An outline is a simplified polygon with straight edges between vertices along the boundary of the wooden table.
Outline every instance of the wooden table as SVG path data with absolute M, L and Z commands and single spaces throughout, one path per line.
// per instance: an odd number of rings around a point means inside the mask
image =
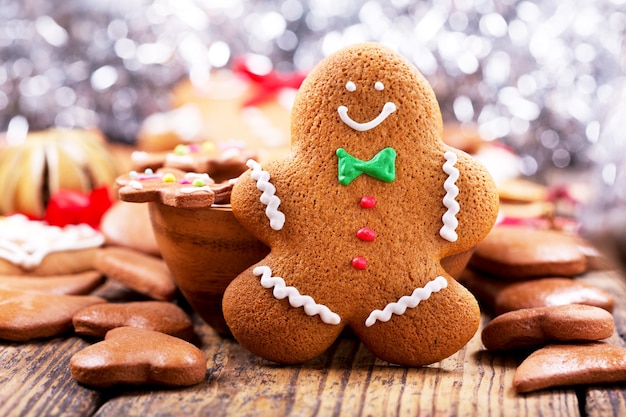
M 515 394 L 511 388 L 514 371 L 523 358 L 515 355 L 493 354 L 483 349 L 479 331 L 466 347 L 451 357 L 433 365 L 421 368 L 390 366 L 376 359 L 355 339 L 347 335 L 341 337 L 326 354 L 302 366 L 280 366 L 260 359 L 250 354 L 231 339 L 221 337 L 200 319 L 193 317 L 200 345 L 207 357 L 207 376 L 205 381 L 195 386 L 179 389 L 119 387 L 95 391 L 78 384 L 72 379 L 68 368 L 71 355 L 94 342 L 71 336 L 21 344 L 0 342 L 0 416 L 187 416 L 397 416 L 435 415 L 440 416 L 582 416 L 613 416 L 626 415 L 626 384 L 602 386 L 555 389 L 522 395 Z M 616 298 L 615 320 L 617 329 L 610 342 L 624 344 L 622 337 L 626 331 L 626 280 L 614 272 L 592 272 L 579 279 L 610 291 Z M 484 314 L 483 325 L 490 319 Z

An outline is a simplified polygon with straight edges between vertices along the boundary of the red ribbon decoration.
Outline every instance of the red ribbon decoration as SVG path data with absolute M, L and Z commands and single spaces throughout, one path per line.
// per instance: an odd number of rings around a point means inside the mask
M 298 71 L 286 73 L 282 73 L 272 70 L 265 74 L 260 74 L 253 71 L 250 66 L 246 57 L 242 56 L 234 59 L 231 68 L 237 74 L 246 78 L 257 86 L 257 91 L 248 99 L 243 103 L 243 107 L 254 106 L 271 99 L 275 98 L 278 92 L 285 88 L 289 88 L 298 89 L 305 78 L 307 74 L 303 72 Z
M 93 190 L 88 194 L 72 190 L 60 190 L 52 195 L 48 203 L 45 214 L 44 219 L 48 224 L 61 227 L 70 224 L 79 224 L 84 223 L 89 225 L 95 229 L 99 228 L 101 220 L 103 216 L 113 203 L 108 187 L 100 187 Z

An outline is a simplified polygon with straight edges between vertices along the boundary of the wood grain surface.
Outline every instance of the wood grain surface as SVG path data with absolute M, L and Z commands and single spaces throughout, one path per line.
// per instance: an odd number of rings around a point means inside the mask
M 422 368 L 392 366 L 378 360 L 350 334 L 345 334 L 323 355 L 301 366 L 276 365 L 252 355 L 231 339 L 222 337 L 194 314 L 197 343 L 207 356 L 207 376 L 205 381 L 195 386 L 178 389 L 166 389 L 154 387 L 120 387 L 96 390 L 79 385 L 71 377 L 68 366 L 71 355 L 93 342 L 72 335 L 27 343 L 0 343 L 0 416 L 202 416 L 521 416 L 587 416 L 626 415 L 626 384 L 605 386 L 552 389 L 523 395 L 516 394 L 512 389 L 513 373 L 523 357 L 512 354 L 491 353 L 483 349 L 479 331 L 465 348 L 441 362 Z M 596 272 L 587 274 L 579 279 L 610 291 L 617 300 L 615 312 L 616 332 L 609 341 L 624 345 L 621 335 L 626 334 L 626 281 L 615 272 Z M 483 315 L 482 326 L 490 319 Z

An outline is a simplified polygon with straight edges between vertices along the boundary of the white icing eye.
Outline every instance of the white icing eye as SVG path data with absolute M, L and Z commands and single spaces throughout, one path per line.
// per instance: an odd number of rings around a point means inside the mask
M 379 81 L 380 82 L 376 82 L 374 86 L 376 90 L 381 91 L 385 88 L 384 87 L 383 83 Z
M 350 81 L 346 83 L 346 89 L 350 92 L 352 92 L 356 90 L 356 86 L 354 82 Z

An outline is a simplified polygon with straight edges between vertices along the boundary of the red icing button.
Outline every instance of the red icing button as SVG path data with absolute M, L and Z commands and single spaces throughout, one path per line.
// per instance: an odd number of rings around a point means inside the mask
M 363 196 L 360 201 L 360 206 L 363 208 L 371 208 L 375 207 L 376 203 L 376 201 L 375 197 L 371 196 Z
M 367 262 L 365 259 L 365 258 L 359 256 L 352 259 L 351 263 L 354 268 L 360 270 L 364 270 L 367 266 Z
M 360 229 L 359 229 L 356 234 L 359 239 L 363 241 L 374 241 L 376 237 L 376 232 L 372 229 L 368 227 L 364 227 Z

